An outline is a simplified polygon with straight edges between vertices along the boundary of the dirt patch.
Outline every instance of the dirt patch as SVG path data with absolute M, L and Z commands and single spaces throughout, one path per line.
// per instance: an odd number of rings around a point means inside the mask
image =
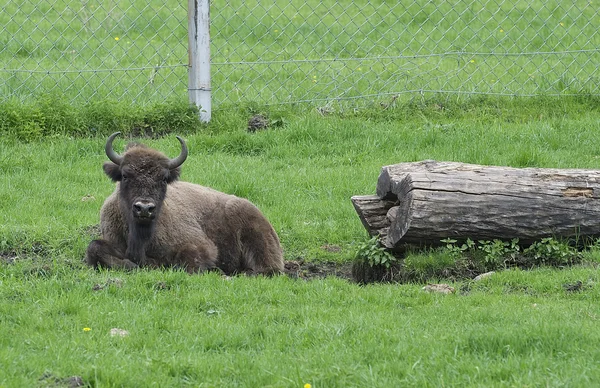
M 352 263 L 326 262 L 286 261 L 285 266 L 284 273 L 293 278 L 309 280 L 313 279 L 324 278 L 332 276 L 348 280 L 353 280 L 352 271 Z
M 82 387 L 87 385 L 81 376 L 74 376 L 63 378 L 58 377 L 50 373 L 45 373 L 40 377 L 39 381 L 43 386 L 52 387 L 66 387 L 71 388 Z
M 18 258 L 19 257 L 15 254 L 11 252 L 4 252 L 0 251 L 0 262 L 5 262 L 3 263 L 11 264 L 15 262 Z

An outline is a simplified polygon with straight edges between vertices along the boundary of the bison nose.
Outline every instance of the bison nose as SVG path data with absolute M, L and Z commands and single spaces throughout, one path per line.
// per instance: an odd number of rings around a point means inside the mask
M 134 212 L 137 217 L 152 217 L 154 216 L 154 212 L 156 208 L 155 204 L 151 202 L 141 201 L 139 201 L 134 203 L 133 208 Z

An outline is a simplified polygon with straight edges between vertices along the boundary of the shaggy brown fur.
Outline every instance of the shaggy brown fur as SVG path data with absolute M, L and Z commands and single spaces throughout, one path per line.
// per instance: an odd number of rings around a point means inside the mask
M 87 263 L 95 267 L 99 266 L 123 268 L 176 266 L 183 268 L 190 273 L 208 270 L 219 269 L 228 274 L 243 272 L 269 274 L 282 272 L 284 267 L 282 251 L 278 237 L 272 226 L 256 207 L 245 199 L 219 192 L 213 189 L 190 183 L 177 181 L 180 167 L 168 170 L 169 159 L 161 153 L 141 145 L 135 144 L 125 152 L 120 166 L 110 161 L 104 164 L 104 172 L 117 183 L 116 189 L 106 200 L 101 210 L 101 227 L 102 239 L 92 241 L 87 250 Z

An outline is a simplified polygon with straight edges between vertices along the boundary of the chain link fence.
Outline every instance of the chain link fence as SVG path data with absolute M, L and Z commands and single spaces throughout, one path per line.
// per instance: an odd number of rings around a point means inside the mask
M 111 99 L 137 103 L 145 103 L 159 101 L 176 96 L 187 96 L 187 4 L 173 1 L 69 0 L 5 0 L 0 12 L 0 92 L 2 98 L 17 98 L 23 101 L 45 95 L 52 97 L 59 96 L 73 102 L 85 102 L 97 99 Z
M 263 104 L 312 102 L 320 104 L 340 100 L 374 100 L 433 93 L 509 95 L 513 96 L 598 94 L 600 83 L 598 64 L 600 60 L 600 2 L 590 0 L 546 1 L 491 0 L 487 1 L 371 0 L 278 0 L 272 1 L 212 0 L 211 5 L 211 63 L 213 106 L 251 101 Z M 100 0 L 8 0 L 0 11 L 0 97 L 27 100 L 43 94 L 62 95 L 75 103 L 106 98 L 145 104 L 172 98 L 187 99 L 187 3 L 180 1 Z

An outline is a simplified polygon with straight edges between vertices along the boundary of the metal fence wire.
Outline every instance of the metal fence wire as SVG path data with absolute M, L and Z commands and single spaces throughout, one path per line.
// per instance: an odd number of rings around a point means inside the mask
M 210 5 L 211 77 L 213 106 L 251 101 L 263 104 L 310 102 L 320 104 L 329 101 L 434 93 L 508 95 L 513 96 L 599 94 L 600 32 L 600 0 L 545 1 L 496 0 L 480 1 L 378 0 L 307 0 L 243 1 L 213 0 Z M 2 99 L 15 98 L 25 101 L 44 95 L 60 95 L 74 103 L 83 103 L 99 99 L 111 99 L 144 104 L 187 97 L 188 66 L 187 5 L 185 1 L 97 0 L 9 0 L 0 7 L 0 91 Z

